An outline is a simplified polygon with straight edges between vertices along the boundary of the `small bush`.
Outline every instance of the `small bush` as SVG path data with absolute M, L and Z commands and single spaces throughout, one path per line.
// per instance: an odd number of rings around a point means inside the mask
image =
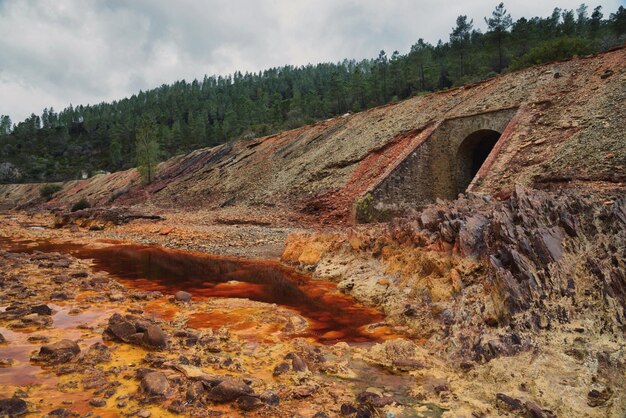
M 46 201 L 50 200 L 55 193 L 59 192 L 63 188 L 59 185 L 52 184 L 48 184 L 40 188 L 40 196 L 46 200 Z
M 358 223 L 367 223 L 385 221 L 389 220 L 391 218 L 391 214 L 389 210 L 376 208 L 374 202 L 373 196 L 369 193 L 366 194 L 355 201 L 355 218 Z
M 126 187 L 119 189 L 112 193 L 112 194 L 109 200 L 109 203 L 112 203 L 118 198 L 127 192 L 128 192 L 128 188 Z
M 499 74 L 494 71 L 489 71 L 484 77 L 484 79 L 490 79 L 495 77 Z
M 71 212 L 73 212 L 89 208 L 91 207 L 90 203 L 85 199 L 83 198 L 74 204 L 71 209 Z

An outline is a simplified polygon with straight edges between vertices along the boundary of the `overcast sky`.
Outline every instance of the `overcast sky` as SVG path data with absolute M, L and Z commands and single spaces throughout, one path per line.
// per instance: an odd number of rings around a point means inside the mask
M 58 111 L 70 104 L 91 104 L 123 98 L 137 92 L 182 79 L 190 81 L 208 74 L 229 74 L 236 70 L 253 71 L 286 64 L 298 65 L 339 60 L 346 58 L 373 58 L 382 48 L 390 55 L 395 49 L 405 54 L 420 37 L 434 44 L 439 38 L 447 40 L 458 15 L 465 14 L 474 19 L 475 26 L 484 30 L 484 17 L 489 15 L 499 0 L 459 0 L 452 2 L 437 0 L 321 0 L 310 1 L 290 0 L 115 0 L 107 1 L 75 0 L 0 0 L 0 114 L 9 114 L 15 123 L 33 113 L 40 114 L 43 108 L 52 106 Z M 504 2 L 513 18 L 549 15 L 554 7 L 576 9 L 582 0 L 526 0 Z M 588 4 L 590 10 L 601 4 L 606 17 L 626 0 L 605 0 Z

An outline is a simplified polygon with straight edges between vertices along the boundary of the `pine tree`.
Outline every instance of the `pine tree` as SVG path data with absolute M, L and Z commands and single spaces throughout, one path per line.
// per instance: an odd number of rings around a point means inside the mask
M 509 29 L 512 25 L 511 15 L 507 13 L 503 3 L 500 3 L 492 13 L 492 18 L 485 18 L 485 22 L 487 23 L 489 30 L 492 33 L 497 45 L 498 51 L 498 72 L 501 73 L 504 67 L 504 54 L 503 43 Z
M 452 28 L 452 31 L 450 35 L 450 41 L 453 48 L 459 52 L 460 64 L 459 74 L 462 78 L 465 74 L 465 64 L 464 60 L 465 56 L 465 50 L 470 41 L 470 37 L 473 25 L 473 20 L 468 20 L 467 15 L 459 15 L 456 20 L 456 27 Z
M 10 117 L 7 115 L 0 115 L 0 135 L 8 135 L 11 131 L 11 127 L 12 125 Z
M 136 132 L 136 148 L 137 166 L 144 184 L 150 184 L 154 179 L 156 172 L 157 163 L 160 156 L 160 149 L 156 134 L 156 127 L 153 119 L 145 115 L 141 121 L 139 127 Z
M 582 3 L 576 11 L 577 15 L 577 19 L 576 23 L 577 29 L 576 29 L 579 36 L 584 36 L 588 29 L 589 18 L 588 17 L 588 7 L 586 4 Z
M 358 67 L 356 67 L 353 72 L 351 78 L 350 89 L 352 93 L 352 111 L 358 111 L 366 108 L 367 106 L 366 88 L 365 81 L 362 70 Z
M 626 9 L 622 6 L 620 6 L 617 11 L 618 12 L 610 14 L 610 23 L 613 30 L 618 37 L 620 37 L 626 33 Z
M 409 59 L 412 69 L 416 75 L 416 77 L 419 81 L 416 90 L 421 91 L 426 91 L 428 87 L 426 80 L 426 70 L 432 59 L 432 46 L 424 42 L 424 40 L 420 38 L 417 43 L 412 46 L 409 55 Z
M 109 151 L 110 163 L 111 168 L 114 170 L 119 168 L 122 161 L 122 137 L 123 135 L 121 127 L 118 125 L 114 125 L 110 130 L 109 134 L 110 136 Z
M 384 104 L 387 100 L 387 67 L 388 61 L 387 56 L 384 50 L 381 50 L 378 57 L 377 61 L 382 80 L 382 101 Z
M 180 120 L 177 119 L 173 124 L 171 128 L 171 134 L 172 152 L 178 152 L 183 149 L 183 131 L 181 125 Z
M 205 144 L 206 138 L 206 132 L 205 117 L 202 112 L 197 112 L 190 117 L 190 131 L 191 141 L 194 146 L 201 146 Z
M 590 27 L 590 31 L 593 37 L 596 35 L 600 28 L 603 16 L 602 10 L 602 6 L 598 6 L 596 7 L 595 7 L 593 12 L 591 16 Z
M 577 27 L 574 12 L 573 10 L 564 10 L 562 13 L 562 18 L 563 20 L 561 24 L 561 33 L 567 36 L 572 36 L 575 34 Z
M 339 114 L 343 113 L 345 108 L 345 91 L 343 80 L 339 72 L 334 72 L 331 77 L 331 82 L 330 95 L 332 99 L 334 105 L 335 111 L 334 113 Z

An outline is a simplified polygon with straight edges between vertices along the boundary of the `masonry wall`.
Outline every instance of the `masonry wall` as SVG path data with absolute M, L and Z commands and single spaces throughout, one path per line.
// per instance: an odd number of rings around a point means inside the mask
M 438 128 L 405 159 L 384 179 L 368 192 L 372 197 L 371 203 L 377 212 L 382 214 L 400 212 L 410 208 L 416 209 L 433 202 L 438 198 L 447 199 L 455 199 L 459 193 L 465 191 L 459 189 L 460 178 L 458 159 L 459 147 L 465 138 L 480 130 L 490 130 L 502 133 L 517 110 L 516 108 L 502 110 L 474 115 L 454 118 L 443 121 Z

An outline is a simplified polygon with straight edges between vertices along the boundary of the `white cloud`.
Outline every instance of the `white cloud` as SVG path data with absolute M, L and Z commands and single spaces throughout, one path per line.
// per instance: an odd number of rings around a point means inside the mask
M 465 14 L 474 19 L 475 26 L 484 29 L 483 17 L 489 15 L 499 0 L 459 1 L 445 4 L 435 0 L 319 0 L 313 1 L 271 0 L 246 1 L 138 0 L 81 1 L 75 0 L 0 0 L 0 114 L 9 114 L 15 122 L 52 105 L 59 111 L 70 103 L 77 105 L 119 99 L 146 89 L 183 79 L 202 78 L 204 74 L 226 74 L 235 71 L 256 71 L 286 64 L 299 65 L 353 58 L 359 59 L 375 57 L 380 50 L 406 52 L 420 37 L 434 44 L 440 37 L 446 40 L 458 14 Z M 576 9 L 582 0 L 561 0 L 557 5 L 538 0 L 504 3 L 513 18 L 549 15 L 554 7 Z M 599 1 L 607 14 L 617 9 L 620 0 Z

